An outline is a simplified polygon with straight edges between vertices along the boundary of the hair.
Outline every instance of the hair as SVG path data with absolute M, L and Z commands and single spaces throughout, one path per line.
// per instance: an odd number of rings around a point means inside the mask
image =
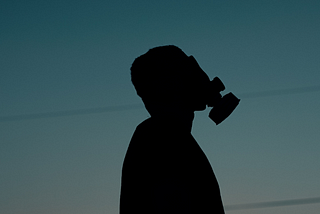
M 144 54 L 135 59 L 131 67 L 131 80 L 138 94 L 143 100 L 145 103 L 145 100 L 156 102 L 165 102 L 175 100 L 177 94 L 181 95 L 183 91 L 187 89 L 191 81 L 188 68 L 188 56 L 179 48 L 172 45 L 166 46 L 154 47 Z

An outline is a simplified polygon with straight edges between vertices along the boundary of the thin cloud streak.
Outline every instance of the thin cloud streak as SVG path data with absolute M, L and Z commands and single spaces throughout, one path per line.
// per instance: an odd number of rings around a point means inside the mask
M 320 203 L 320 197 L 315 197 L 313 198 L 308 198 L 298 199 L 286 200 L 272 201 L 268 202 L 250 203 L 246 204 L 230 205 L 226 205 L 224 206 L 225 210 L 231 211 L 232 210 L 251 209 L 266 208 L 284 206 L 303 205 L 309 204 Z
M 18 115 L 8 116 L 4 116 L 0 117 L 0 122 L 18 121 L 25 120 L 37 119 L 48 118 L 62 117 L 69 116 L 82 115 L 93 114 L 108 113 L 106 112 L 122 111 L 138 109 L 144 108 L 142 104 L 130 104 L 128 105 L 122 105 L 105 107 L 97 108 L 84 109 L 72 110 L 61 111 L 53 112 L 42 113 L 30 114 Z
M 128 105 L 108 106 L 110 107 L 93 108 L 87 109 L 71 110 L 52 112 L 42 113 L 30 114 L 18 115 L 8 116 L 4 116 L 0 117 L 0 122 L 18 121 L 25 120 L 35 119 L 48 118 L 60 117 L 80 115 L 95 114 L 111 112 L 141 109 L 144 107 L 143 104 L 126 104 Z M 251 92 L 236 94 L 241 99 L 245 99 L 265 97 L 273 96 L 288 95 L 303 93 L 307 93 L 316 92 L 320 91 L 320 85 L 314 86 L 295 88 L 287 89 L 273 90 L 257 92 Z
M 236 94 L 241 98 L 243 99 L 256 98 L 272 96 L 289 95 L 303 93 L 307 93 L 320 91 L 320 85 L 316 85 L 318 86 L 298 87 L 300 88 L 283 89 L 273 90 L 257 92 L 249 92 L 240 94 Z

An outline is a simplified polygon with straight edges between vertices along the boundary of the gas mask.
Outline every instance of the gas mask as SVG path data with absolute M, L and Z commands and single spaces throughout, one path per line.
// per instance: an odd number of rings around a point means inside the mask
M 213 107 L 209 114 L 209 118 L 210 118 L 218 125 L 228 117 L 238 105 L 240 100 L 232 93 L 231 92 L 222 97 L 221 93 L 220 92 L 225 90 L 225 87 L 221 80 L 217 77 L 215 77 L 210 83 L 208 96 L 207 100 L 207 106 L 209 107 Z
M 213 107 L 209 114 L 209 118 L 210 118 L 218 125 L 228 117 L 238 105 L 240 100 L 234 95 L 235 94 L 229 93 L 222 97 L 222 96 L 220 92 L 225 90 L 225 87 L 221 80 L 217 77 L 215 77 L 208 85 L 206 96 L 207 103 L 206 103 L 208 107 Z M 205 74 L 205 73 L 201 68 L 194 57 L 192 55 L 190 56 L 188 62 L 189 60 L 188 66 L 193 70 L 198 70 L 200 74 L 201 73 Z

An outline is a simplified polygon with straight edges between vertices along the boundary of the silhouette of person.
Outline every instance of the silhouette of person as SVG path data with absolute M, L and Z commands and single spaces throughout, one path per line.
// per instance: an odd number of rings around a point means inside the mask
M 182 50 L 174 45 L 155 47 L 133 61 L 131 69 L 131 80 L 138 94 L 142 99 L 145 106 L 151 117 L 147 119 L 137 126 L 131 140 L 123 163 L 121 183 L 120 204 L 120 214 L 145 214 L 171 214 L 208 213 L 223 214 L 224 210 L 220 194 L 219 186 L 209 161 L 191 134 L 192 123 L 194 118 L 194 112 L 204 110 L 206 106 L 207 89 L 210 82 L 209 78 L 196 62 L 192 56 L 187 56 Z

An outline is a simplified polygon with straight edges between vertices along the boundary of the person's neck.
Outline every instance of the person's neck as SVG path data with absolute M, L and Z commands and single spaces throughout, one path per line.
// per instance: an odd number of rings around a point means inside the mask
M 167 127 L 173 128 L 176 130 L 181 130 L 191 132 L 193 120 L 194 118 L 194 112 L 192 111 L 185 111 L 181 110 L 179 111 L 158 111 L 158 112 L 151 115 L 151 118 L 153 118 L 162 122 Z

